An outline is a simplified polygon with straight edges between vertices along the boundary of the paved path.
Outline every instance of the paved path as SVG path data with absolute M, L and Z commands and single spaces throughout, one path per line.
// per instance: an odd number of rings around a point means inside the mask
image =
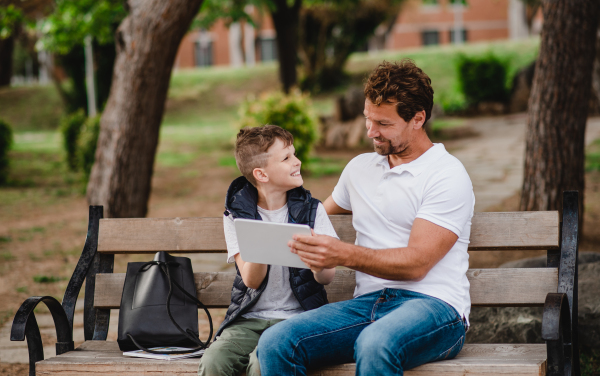
M 468 123 L 479 136 L 446 142 L 446 148 L 464 164 L 471 177 L 476 197 L 475 211 L 481 211 L 498 204 L 518 191 L 522 184 L 523 163 L 525 144 L 526 114 L 518 114 L 500 117 L 471 119 Z M 12 323 L 8 322 L 0 331 L 0 362 L 28 363 L 28 355 L 25 342 L 10 342 L 10 328 Z M 224 254 L 209 254 L 205 255 L 192 255 L 192 260 L 198 270 L 202 263 L 202 269 L 208 271 L 216 271 L 231 270 L 231 266 L 224 263 Z M 50 314 L 38 314 L 36 318 L 40 326 L 43 339 L 55 336 L 52 320 Z M 78 302 L 75 320 L 74 340 L 77 344 L 83 342 L 83 303 Z M 586 137 L 587 144 L 600 137 L 600 118 L 591 118 L 588 122 Z M 118 312 L 114 311 L 111 315 L 109 338 L 115 340 L 118 324 Z M 46 359 L 55 355 L 54 341 L 46 341 L 44 351 Z
M 472 180 L 476 199 L 475 211 L 483 211 L 489 207 L 497 205 L 520 190 L 522 186 L 525 144 L 525 134 L 527 117 L 524 113 L 499 117 L 471 119 L 468 123 L 479 136 L 446 142 L 446 148 L 464 164 Z M 586 145 L 600 137 L 600 117 L 590 118 L 587 125 Z

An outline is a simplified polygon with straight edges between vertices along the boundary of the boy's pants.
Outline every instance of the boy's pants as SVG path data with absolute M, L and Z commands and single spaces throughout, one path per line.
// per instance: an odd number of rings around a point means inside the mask
M 270 327 L 283 320 L 279 319 L 272 319 L 268 320 L 258 319 L 247 319 L 240 317 L 226 328 L 217 339 L 205 352 L 200 361 L 198 373 L 199 376 L 236 376 L 246 370 L 247 376 L 260 376 L 260 372 L 258 360 L 256 356 L 256 347 L 260 337 L 263 332 Z

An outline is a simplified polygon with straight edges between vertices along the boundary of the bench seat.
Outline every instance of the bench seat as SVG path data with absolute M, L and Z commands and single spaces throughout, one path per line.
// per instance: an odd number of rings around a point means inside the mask
M 123 356 L 115 341 L 86 341 L 77 349 L 37 363 L 37 375 L 49 374 L 65 376 L 91 374 L 95 376 L 108 375 L 125 375 L 129 376 L 161 374 L 170 375 L 197 375 L 199 358 L 182 359 L 169 362 Z M 530 375 L 541 376 L 546 374 L 546 344 L 465 344 L 463 349 L 455 359 L 430 363 L 405 372 L 405 376 L 442 375 L 446 376 L 471 375 Z M 333 376 L 354 374 L 355 364 L 342 365 L 309 371 L 310 376 Z

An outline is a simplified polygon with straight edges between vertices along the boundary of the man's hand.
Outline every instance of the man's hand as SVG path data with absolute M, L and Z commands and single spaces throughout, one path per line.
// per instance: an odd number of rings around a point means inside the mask
M 335 268 L 337 266 L 343 266 L 345 258 L 348 254 L 347 244 L 339 240 L 329 236 L 323 235 L 317 235 L 311 228 L 312 236 L 304 235 L 294 235 L 292 240 L 288 242 L 291 252 L 298 254 L 301 260 L 314 271 L 319 271 L 325 269 Z

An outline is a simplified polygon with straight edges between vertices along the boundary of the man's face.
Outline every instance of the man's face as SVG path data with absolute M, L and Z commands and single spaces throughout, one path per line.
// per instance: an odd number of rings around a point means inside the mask
M 411 122 L 407 122 L 398 115 L 395 104 L 383 103 L 378 106 L 374 104 L 368 99 L 366 99 L 364 113 L 366 120 L 367 133 L 368 137 L 372 139 L 375 151 L 381 155 L 400 154 L 408 149 L 413 135 L 414 130 L 410 127 Z
M 304 183 L 300 172 L 301 162 L 295 155 L 295 149 L 293 145 L 285 146 L 283 140 L 277 139 L 275 142 L 267 151 L 269 155 L 267 166 L 262 169 L 268 178 L 267 184 L 275 188 L 285 191 L 301 186 Z

